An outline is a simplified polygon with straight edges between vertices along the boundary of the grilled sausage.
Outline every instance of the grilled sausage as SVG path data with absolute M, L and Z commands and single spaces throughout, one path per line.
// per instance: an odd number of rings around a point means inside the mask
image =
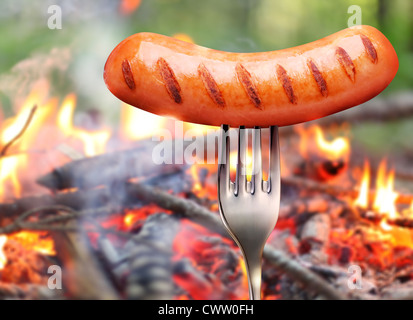
M 286 126 L 319 118 L 360 104 L 374 97 L 387 87 L 394 77 L 398 69 L 398 59 L 394 49 L 386 37 L 378 30 L 369 26 L 360 26 L 346 29 L 314 42 L 292 48 L 276 51 L 257 53 L 230 53 L 210 49 L 161 35 L 149 33 L 139 33 L 129 37 L 120 43 L 109 56 L 105 66 L 104 79 L 109 90 L 122 101 L 142 109 L 159 115 L 170 116 L 183 121 L 211 125 L 227 124 L 236 127 L 243 125 L 247 127 L 259 126 L 266 127 L 271 125 Z

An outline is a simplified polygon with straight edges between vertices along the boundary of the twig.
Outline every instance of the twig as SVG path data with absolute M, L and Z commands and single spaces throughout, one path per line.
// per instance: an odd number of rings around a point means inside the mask
M 37 109 L 37 105 L 34 105 L 30 111 L 30 112 L 26 121 L 23 127 L 18 134 L 5 145 L 0 152 L 0 157 L 6 156 L 5 155 L 7 151 L 13 144 L 16 141 L 22 136 L 29 126 L 32 120 Z

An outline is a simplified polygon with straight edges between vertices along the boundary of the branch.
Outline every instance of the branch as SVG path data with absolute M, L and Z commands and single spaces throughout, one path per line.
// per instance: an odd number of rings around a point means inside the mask
M 30 112 L 26 121 L 23 127 L 17 135 L 4 146 L 0 152 L 0 158 L 6 155 L 7 152 L 10 147 L 22 136 L 29 126 L 32 120 L 37 109 L 37 105 L 34 105 L 30 111 Z
M 333 124 L 348 122 L 352 124 L 370 122 L 385 122 L 408 118 L 413 115 L 413 92 L 408 92 L 406 93 L 398 93 L 386 98 L 382 98 L 376 97 L 356 107 L 319 119 L 309 122 L 309 125 L 313 123 L 322 126 L 327 127 Z M 294 133 L 294 126 L 280 127 L 280 134 L 286 136 Z

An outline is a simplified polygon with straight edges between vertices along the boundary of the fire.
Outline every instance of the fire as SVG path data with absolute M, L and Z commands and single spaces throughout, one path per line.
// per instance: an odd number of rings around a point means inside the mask
M 297 126 L 296 130 L 297 130 L 300 136 L 300 142 L 299 147 L 300 153 L 304 158 L 308 158 L 310 152 L 316 153 L 316 156 L 321 156 L 326 158 L 332 161 L 342 159 L 348 159 L 350 148 L 349 138 L 343 137 L 337 137 L 330 141 L 326 139 L 326 137 L 321 127 L 317 125 L 314 125 L 308 128 L 304 128 L 303 126 Z
M 15 241 L 21 244 L 24 248 L 28 250 L 32 250 L 45 255 L 56 255 L 53 239 L 48 236 L 47 232 L 41 231 L 21 231 L 8 235 L 0 235 L 0 270 L 4 269 L 7 263 L 7 258 L 4 252 L 4 247 L 8 241 Z
M 355 201 L 354 200 L 354 205 L 365 209 L 368 208 L 369 202 L 368 204 L 369 198 L 370 174 L 370 167 L 368 161 L 366 161 L 365 160 L 363 173 L 359 189 L 359 194 Z
M 15 233 L 8 236 L 8 240 L 14 240 L 18 242 L 26 249 L 35 251 L 45 255 L 55 255 L 56 253 L 54 248 L 54 244 L 53 239 L 49 237 L 47 232 L 43 231 L 21 231 L 16 233 Z
M 317 144 L 321 151 L 325 153 L 330 159 L 338 159 L 344 155 L 348 155 L 349 147 L 349 140 L 343 137 L 338 137 L 330 141 L 326 140 L 323 132 L 320 127 L 316 126 L 315 125 L 314 130 Z
M 75 110 L 76 104 L 76 96 L 73 94 L 69 94 L 64 100 L 58 114 L 57 119 L 57 124 L 58 126 L 66 137 L 72 137 L 80 140 L 83 142 L 84 154 L 89 157 L 104 153 L 106 144 L 110 137 L 110 130 L 100 130 L 92 132 L 74 127 L 73 122 L 73 115 Z
M 230 172 L 231 178 L 233 181 L 235 180 L 237 163 L 238 163 L 238 157 L 237 159 L 238 152 L 233 150 L 230 154 Z M 251 182 L 252 165 L 253 159 L 252 155 L 252 151 L 249 147 L 247 150 L 246 157 L 246 162 L 247 180 Z
M 148 138 L 151 138 L 158 128 L 163 128 L 167 120 L 164 118 L 128 105 L 129 104 L 122 103 L 121 116 L 121 136 L 126 140 L 136 140 Z
M 369 190 L 370 182 L 370 167 L 367 161 L 365 163 L 362 177 L 359 189 L 359 194 L 353 204 L 361 208 L 366 209 L 370 207 L 376 212 L 386 216 L 380 223 L 381 228 L 387 232 L 393 228 L 385 221 L 389 219 L 395 219 L 398 215 L 396 204 L 396 200 L 399 194 L 394 189 L 394 182 L 395 174 L 393 170 L 388 173 L 386 171 L 386 160 L 382 160 L 379 165 L 376 180 L 376 185 L 374 199 L 370 199 L 370 194 Z
M 373 207 L 378 213 L 386 214 L 389 218 L 393 219 L 397 217 L 396 200 L 398 196 L 398 193 L 394 191 L 394 170 L 389 173 L 386 178 L 386 161 L 384 160 L 380 163 L 379 167 L 376 180 L 376 196 L 374 202 Z
M 7 236 L 5 235 L 0 235 L 0 270 L 2 270 L 5 266 L 7 262 L 7 259 L 3 251 L 3 248 L 5 244 L 7 241 Z
M 54 111 L 56 101 L 52 99 L 43 104 L 46 94 L 45 90 L 48 89 L 44 86 L 37 86 L 27 98 L 16 116 L 5 120 L 2 126 L 0 134 L 0 141 L 3 148 L 17 137 L 19 137 L 9 149 L 23 151 L 28 150 L 35 139 L 43 124 L 51 115 Z M 0 160 L 0 197 L 2 201 L 7 197 L 6 190 L 12 189 L 13 196 L 17 197 L 21 196 L 21 188 L 18 177 L 18 172 L 27 166 L 28 154 L 20 154 L 3 156 Z M 20 138 L 19 135 L 25 127 L 25 132 Z M 38 107 L 34 110 L 34 106 Z M 28 119 L 32 120 L 28 123 Z
M 384 159 L 380 164 L 378 170 L 376 180 L 376 188 L 374 200 L 371 207 L 377 212 L 385 215 L 389 218 L 396 218 L 397 214 L 396 201 L 398 193 L 394 191 L 394 171 L 392 171 L 388 174 L 386 174 L 386 162 Z M 369 207 L 370 203 L 369 195 L 370 177 L 370 166 L 366 160 L 364 167 L 363 173 L 359 189 L 359 194 L 353 204 L 357 206 L 366 209 Z

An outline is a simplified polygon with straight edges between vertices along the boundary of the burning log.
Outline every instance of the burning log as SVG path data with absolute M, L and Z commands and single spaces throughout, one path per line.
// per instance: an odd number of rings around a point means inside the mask
M 173 270 L 171 258 L 173 253 L 172 248 L 172 244 L 179 227 L 178 220 L 170 215 L 160 213 L 149 216 L 146 220 L 140 232 L 136 235 L 132 237 L 125 247 L 129 267 L 129 272 L 126 282 L 126 287 L 127 297 L 130 299 L 168 300 L 173 298 L 174 294 L 174 284 L 172 280 Z
M 54 232 L 52 233 L 58 258 L 62 263 L 62 274 L 63 288 L 67 295 L 71 297 L 76 297 L 76 299 L 91 299 L 114 300 L 119 298 L 117 293 L 104 275 L 103 270 L 97 262 L 97 259 L 90 249 L 90 246 L 84 234 L 76 232 Z M 75 227 L 78 223 L 78 221 L 71 221 L 68 223 Z M 75 229 L 82 230 L 79 226 Z
M 156 204 L 163 208 L 184 216 L 210 229 L 219 234 L 229 238 L 228 234 L 224 228 L 218 215 L 196 204 L 195 202 L 176 197 L 166 192 L 157 190 L 147 186 L 134 183 L 133 188 L 137 197 Z M 305 268 L 282 252 L 267 245 L 265 245 L 263 257 L 273 266 L 286 274 L 293 279 L 301 283 L 310 290 L 313 290 L 330 299 L 345 299 L 342 295 L 331 287 L 331 286 L 317 275 Z
M 225 237 L 229 238 L 228 234 L 224 228 L 220 219 L 217 214 L 191 201 L 172 195 L 167 192 L 145 185 L 137 183 L 127 183 L 125 189 L 129 197 L 134 197 L 146 203 L 153 203 L 180 216 L 185 217 L 208 228 L 213 231 Z M 264 249 L 264 259 L 273 266 L 293 279 L 303 284 L 308 290 L 312 290 L 330 299 L 343 299 L 344 297 L 330 286 L 327 282 L 286 255 L 286 254 L 267 245 Z M 101 209 L 93 209 L 81 211 L 76 214 L 69 217 L 73 219 L 87 215 L 91 215 L 96 211 L 109 212 L 106 207 Z M 22 224 L 4 226 L 0 233 L 6 233 L 20 230 Z M 48 225 L 43 222 L 43 226 L 47 229 Z M 37 212 L 34 208 L 32 211 Z M 57 220 L 49 218 L 53 221 Z M 108 192 L 107 190 L 102 192 Z
M 36 300 L 53 299 L 60 298 L 58 290 L 51 290 L 45 286 L 34 284 L 30 284 L 20 285 L 5 283 L 0 283 L 0 300 L 9 299 L 25 299 Z
M 129 179 L 143 176 L 147 177 L 151 174 L 157 174 L 160 172 L 170 172 L 182 167 L 182 165 L 168 164 L 159 165 L 155 164 L 149 147 L 144 147 L 123 151 L 109 153 L 89 158 L 72 161 L 60 167 L 55 169 L 50 173 L 37 179 L 37 183 L 51 190 L 61 190 L 74 188 L 87 189 L 102 185 L 110 185 L 126 181 Z

